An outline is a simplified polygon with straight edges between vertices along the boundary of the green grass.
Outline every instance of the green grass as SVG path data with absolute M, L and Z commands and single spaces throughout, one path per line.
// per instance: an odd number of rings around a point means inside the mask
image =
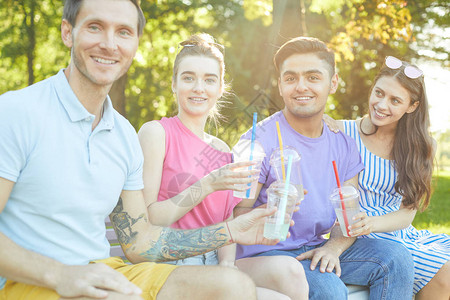
M 412 224 L 418 229 L 427 229 L 434 233 L 445 233 L 450 235 L 450 171 L 439 171 L 433 178 L 434 182 L 434 192 L 431 199 L 430 204 L 426 210 L 422 213 L 418 212 Z

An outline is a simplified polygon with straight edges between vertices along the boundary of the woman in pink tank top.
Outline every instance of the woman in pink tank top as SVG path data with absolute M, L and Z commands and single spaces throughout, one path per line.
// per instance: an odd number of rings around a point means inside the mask
M 171 118 L 164 118 L 159 121 L 152 121 L 143 125 L 139 132 L 139 137 L 144 155 L 144 194 L 148 209 L 150 221 L 155 225 L 186 229 L 194 229 L 229 220 L 233 217 L 233 209 L 241 199 L 233 197 L 233 190 L 239 191 L 246 190 L 237 188 L 236 184 L 246 184 L 257 179 L 258 170 L 234 172 L 234 168 L 251 166 L 251 162 L 232 163 L 231 151 L 225 142 L 205 132 L 206 124 L 209 118 L 217 124 L 219 113 L 220 99 L 226 88 L 224 81 L 225 66 L 222 45 L 216 44 L 209 34 L 198 34 L 181 43 L 181 48 L 174 62 L 172 89 L 176 97 L 178 105 L 178 114 Z M 236 245 L 232 244 L 204 254 L 173 262 L 178 265 L 219 265 L 227 267 L 235 267 Z M 261 284 L 257 282 L 258 299 L 286 299 L 285 295 L 281 293 L 291 274 L 282 270 L 289 270 L 280 264 L 269 271 L 266 277 L 274 279 Z M 192 241 L 186 241 L 187 245 Z

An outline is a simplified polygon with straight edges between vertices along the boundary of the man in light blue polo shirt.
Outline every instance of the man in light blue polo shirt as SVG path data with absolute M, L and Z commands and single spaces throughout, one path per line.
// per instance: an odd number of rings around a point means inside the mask
M 229 222 L 190 231 L 181 231 L 153 226 L 149 223 L 142 191 L 142 170 L 143 158 L 135 130 L 126 120 L 113 109 L 108 93 L 114 81 L 127 71 L 135 54 L 146 21 L 136 0 L 107 0 L 85 1 L 66 0 L 61 30 L 64 44 L 71 49 L 71 63 L 56 75 L 22 90 L 6 93 L 0 97 L 0 274 L 0 299 L 64 299 L 69 298 L 142 299 L 185 299 L 210 298 L 214 295 L 222 299 L 256 299 L 255 285 L 249 277 L 235 269 L 220 267 L 183 267 L 145 262 L 174 260 L 207 252 L 235 241 L 246 244 L 257 242 L 271 244 L 276 243 L 262 238 L 263 219 L 267 214 L 264 209 Z M 104 219 L 109 214 L 115 228 L 122 229 L 119 239 L 127 256 L 135 265 L 128 265 L 116 258 L 109 258 L 109 245 L 105 235 Z

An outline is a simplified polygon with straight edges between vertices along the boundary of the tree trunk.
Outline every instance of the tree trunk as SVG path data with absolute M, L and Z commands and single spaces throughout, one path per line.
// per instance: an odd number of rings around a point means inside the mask
M 35 17 L 35 5 L 36 5 L 35 1 L 30 1 L 30 11 L 29 15 L 25 13 L 24 22 L 26 29 L 28 37 L 29 44 L 27 50 L 27 59 L 28 81 L 28 85 L 32 85 L 35 79 L 34 72 L 34 58 L 36 43 L 35 33 L 36 34 L 34 19 Z M 25 5 L 23 10 L 26 11 Z M 26 20 L 29 19 L 29 22 Z
M 301 35 L 304 36 L 308 36 L 308 32 L 306 24 L 306 7 L 304 1 L 305 0 L 299 0 L 300 2 L 300 12 L 301 30 Z
M 273 0 L 273 8 L 274 24 L 277 24 L 277 22 L 281 22 L 278 34 L 277 45 L 281 45 L 288 40 L 295 37 L 308 35 L 307 34 L 306 22 L 305 18 L 306 10 L 304 0 L 286 0 L 282 1 L 278 0 Z M 279 18 L 282 20 L 275 20 Z
M 307 35 L 307 31 L 305 17 L 306 9 L 303 0 L 273 0 L 273 32 L 274 42 L 277 47 L 279 47 L 292 38 L 300 36 Z M 272 99 L 272 104 L 269 108 L 271 113 L 277 111 L 280 107 L 284 107 L 284 104 L 279 95 L 279 91 L 277 85 L 272 85 L 269 95 L 270 99 Z M 273 73 L 272 82 L 275 82 L 278 78 L 278 74 Z
M 122 116 L 126 117 L 126 104 L 125 89 L 127 82 L 127 73 L 126 73 L 121 77 L 115 81 L 109 93 L 112 103 L 114 107 Z

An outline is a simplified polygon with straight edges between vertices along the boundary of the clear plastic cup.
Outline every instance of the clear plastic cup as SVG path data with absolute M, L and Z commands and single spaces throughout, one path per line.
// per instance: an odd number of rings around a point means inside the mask
M 266 217 L 264 229 L 264 237 L 270 239 L 278 239 L 281 241 L 285 240 L 290 226 L 290 222 L 292 218 L 293 212 L 297 202 L 298 194 L 297 188 L 293 185 L 289 183 L 287 193 L 286 195 L 285 182 L 283 181 L 276 181 L 271 184 L 267 190 L 267 209 L 272 209 L 273 207 L 277 207 L 276 214 Z
M 260 143 L 255 140 L 254 143 L 253 151 L 251 151 L 251 140 L 242 139 L 234 146 L 232 150 L 233 156 L 233 161 L 236 162 L 253 161 L 257 164 L 249 167 L 238 168 L 234 169 L 235 171 L 250 170 L 256 169 L 260 171 L 263 159 L 266 155 L 264 149 Z M 236 184 L 237 187 L 243 188 L 248 187 L 245 191 L 233 191 L 233 196 L 240 198 L 249 199 L 253 199 L 255 198 L 258 182 L 259 174 L 254 176 L 254 180 L 249 184 Z
M 330 197 L 331 202 L 335 211 L 341 229 L 344 236 L 349 237 L 349 232 L 348 227 L 358 220 L 352 220 L 353 216 L 360 212 L 359 199 L 359 195 L 358 191 L 355 187 L 351 186 L 342 186 L 341 190 L 343 197 L 342 201 L 340 198 L 339 190 L 338 188 L 334 189 Z
M 276 148 L 271 154 L 269 163 L 271 167 L 274 171 L 277 181 L 283 180 L 283 170 L 282 166 L 284 166 L 284 173 L 286 174 L 287 170 L 288 160 L 289 155 L 293 156 L 292 157 L 292 162 L 290 178 L 290 184 L 292 184 L 297 188 L 299 201 L 302 201 L 304 198 L 303 188 L 303 184 L 300 165 L 301 156 L 296 150 L 296 149 L 290 146 L 284 146 L 283 149 L 283 160 L 281 157 L 281 153 L 280 148 Z

